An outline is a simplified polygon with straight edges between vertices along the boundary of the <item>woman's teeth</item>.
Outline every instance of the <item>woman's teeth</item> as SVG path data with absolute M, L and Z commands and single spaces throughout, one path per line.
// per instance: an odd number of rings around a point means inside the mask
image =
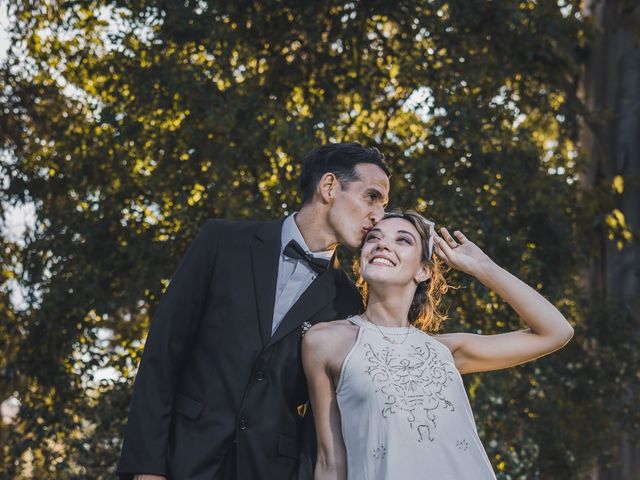
M 392 262 L 384 258 L 377 257 L 373 259 L 372 259 L 370 263 L 373 264 L 378 264 L 387 266 L 391 266 L 391 267 L 395 266 Z

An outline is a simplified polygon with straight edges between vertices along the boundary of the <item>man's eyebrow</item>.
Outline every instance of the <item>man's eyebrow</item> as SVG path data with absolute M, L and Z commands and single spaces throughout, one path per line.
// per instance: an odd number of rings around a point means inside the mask
M 366 193 L 369 194 L 373 195 L 375 198 L 379 200 L 383 200 L 384 207 L 386 207 L 388 203 L 388 199 L 385 199 L 383 194 L 377 188 L 371 187 L 369 188 L 368 188 Z

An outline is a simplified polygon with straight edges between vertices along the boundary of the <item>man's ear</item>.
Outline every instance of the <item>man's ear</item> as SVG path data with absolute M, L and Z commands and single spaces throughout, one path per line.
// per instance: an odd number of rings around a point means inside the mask
M 340 188 L 339 180 L 337 178 L 334 173 L 328 172 L 323 175 L 320 180 L 318 184 L 318 188 L 320 196 L 325 203 L 330 203 L 335 197 L 336 192 L 338 188 Z

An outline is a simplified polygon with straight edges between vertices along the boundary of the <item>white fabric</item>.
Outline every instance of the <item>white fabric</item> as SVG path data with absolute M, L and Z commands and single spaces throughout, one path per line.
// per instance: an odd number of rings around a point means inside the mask
M 478 436 L 474 419 L 462 380 L 448 348 L 433 337 L 417 329 L 379 327 L 357 316 L 349 318 L 359 329 L 356 341 L 343 363 L 340 379 L 336 391 L 347 455 L 349 480 L 476 480 L 495 479 L 490 462 Z M 395 342 L 401 344 L 394 344 L 384 339 L 381 331 Z
M 286 314 L 317 276 L 316 272 L 309 267 L 307 263 L 301 260 L 287 257 L 283 253 L 286 246 L 291 240 L 296 240 L 305 251 L 313 256 L 330 260 L 333 254 L 333 250 L 321 252 L 311 252 L 304 239 L 295 221 L 296 212 L 284 219 L 281 235 L 281 244 L 277 279 L 275 300 L 272 327 L 272 335 L 277 329 Z

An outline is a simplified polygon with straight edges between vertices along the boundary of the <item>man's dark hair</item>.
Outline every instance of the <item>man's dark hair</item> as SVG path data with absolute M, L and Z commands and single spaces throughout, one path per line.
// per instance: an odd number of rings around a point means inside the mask
M 340 182 L 343 191 L 350 183 L 359 179 L 355 169 L 356 165 L 363 163 L 369 163 L 380 167 L 388 177 L 390 173 L 386 164 L 384 155 L 375 147 L 365 147 L 356 142 L 325 144 L 313 149 L 306 154 L 303 160 L 300 185 L 303 206 L 312 200 L 316 188 L 323 175 L 330 172 L 334 174 Z

